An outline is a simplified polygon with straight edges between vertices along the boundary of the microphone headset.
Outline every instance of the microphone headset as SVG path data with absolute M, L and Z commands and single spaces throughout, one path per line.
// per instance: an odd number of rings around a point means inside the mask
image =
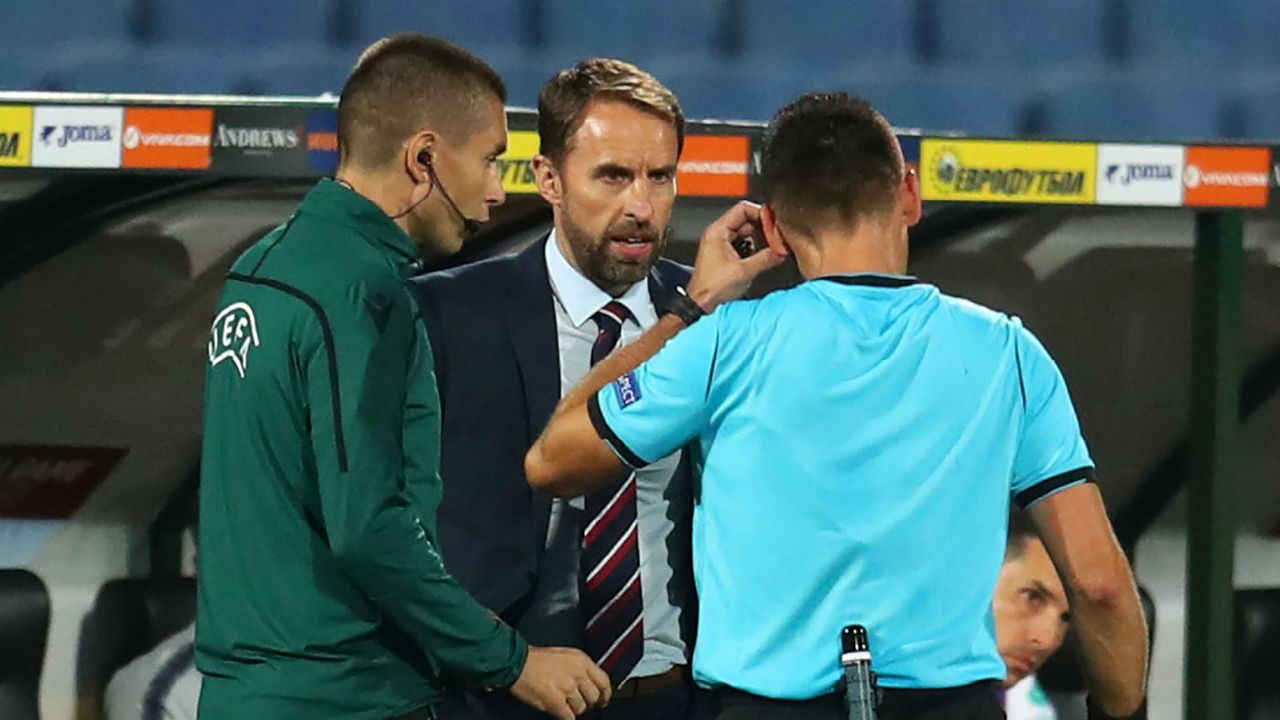
M 481 223 L 463 213 L 442 184 L 434 168 L 431 155 L 427 150 L 421 150 L 417 156 L 417 160 L 427 171 L 432 184 L 432 189 L 438 188 L 443 198 L 452 210 L 461 220 L 463 224 L 463 237 L 473 237 L 481 229 Z M 427 199 L 431 193 L 430 189 L 427 194 L 398 214 L 391 216 L 392 219 L 397 219 L 409 213 L 419 204 Z

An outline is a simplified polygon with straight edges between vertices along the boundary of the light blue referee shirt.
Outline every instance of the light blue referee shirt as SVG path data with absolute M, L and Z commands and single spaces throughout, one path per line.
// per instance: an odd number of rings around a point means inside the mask
M 1010 501 L 1025 506 L 1092 477 L 1092 465 L 1062 375 L 1044 348 L 1019 320 L 943 294 L 937 288 L 898 276 L 866 274 L 824 277 L 755 301 L 728 303 L 679 334 L 649 362 L 603 389 L 588 405 L 596 430 L 634 468 L 663 457 L 693 438 L 699 438 L 705 464 L 694 520 L 694 568 L 701 603 L 693 675 L 702 686 L 725 686 L 771 698 L 806 699 L 833 691 L 840 677 L 839 638 L 842 627 L 856 622 L 869 628 L 874 670 L 885 688 L 946 688 L 1006 676 L 996 647 L 991 602 L 1005 547 Z

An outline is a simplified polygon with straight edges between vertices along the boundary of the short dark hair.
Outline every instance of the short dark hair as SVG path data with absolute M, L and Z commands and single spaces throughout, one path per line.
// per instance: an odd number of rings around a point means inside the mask
M 380 39 L 363 52 L 342 89 L 338 110 L 338 137 L 342 163 L 352 162 L 363 167 L 377 167 L 393 161 L 406 139 L 419 130 L 430 127 L 455 137 L 469 137 L 469 128 L 485 100 L 495 97 L 505 104 L 507 91 L 501 77 L 485 62 L 466 50 L 440 38 L 418 33 L 399 33 Z
M 763 200 L 772 208 L 781 222 L 812 236 L 817 228 L 837 221 L 850 228 L 863 219 L 892 209 L 905 171 L 897 139 L 887 120 L 866 101 L 846 93 L 809 93 L 780 109 L 766 128 L 762 143 L 760 177 Z
M 588 103 L 596 99 L 616 100 L 670 121 L 676 128 L 678 150 L 682 150 L 686 118 L 676 96 L 654 76 L 632 64 L 621 60 L 606 58 L 590 58 L 560 72 L 545 84 L 540 92 L 538 104 L 538 129 L 540 141 L 540 152 L 558 163 L 562 160 L 570 140 L 582 123 Z
M 1031 540 L 1039 540 L 1039 535 L 1027 511 L 1015 510 L 1010 513 L 1008 527 L 1008 535 L 1005 558 L 1009 560 L 1020 558 L 1025 552 L 1027 542 Z

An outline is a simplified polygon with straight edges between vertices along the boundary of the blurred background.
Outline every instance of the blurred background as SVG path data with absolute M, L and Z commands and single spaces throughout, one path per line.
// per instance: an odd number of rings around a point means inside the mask
M 992 136 L 1052 136 L 1093 140 L 1280 139 L 1280 0 L 256 0 L 0 0 L 0 91 L 335 96 L 362 48 L 387 33 L 416 29 L 453 39 L 491 62 L 508 82 L 512 106 L 533 107 L 539 87 L 555 72 L 593 54 L 631 59 L 672 87 L 691 119 L 763 120 L 806 89 L 844 89 L 868 97 L 899 127 Z M 190 624 L 194 609 L 193 500 L 198 482 L 204 353 L 217 293 L 234 258 L 291 213 L 315 179 L 216 174 L 4 168 L 0 173 L 0 720 L 103 720 L 108 680 Z M 1188 626 L 1201 620 L 1186 612 L 1189 520 L 1203 511 L 1189 491 L 1198 419 L 1191 402 L 1196 210 L 1185 208 L 999 207 L 931 202 L 911 238 L 912 272 L 944 290 L 1021 317 L 1048 346 L 1069 380 L 1116 529 L 1135 566 L 1154 631 L 1149 719 L 1183 718 Z M 1280 173 L 1273 155 L 1271 207 L 1244 210 L 1237 428 L 1224 533 L 1234 539 L 1231 658 L 1213 671 L 1235 706 L 1212 717 L 1280 720 L 1280 299 Z M 512 194 L 482 234 L 451 262 L 469 262 L 516 250 L 546 235 L 551 214 L 538 196 Z M 700 231 L 734 199 L 681 197 L 674 215 L 669 255 L 689 263 Z M 1061 720 L 1086 718 L 1079 666 L 1068 648 L 1041 675 Z M 782 268 L 757 293 L 796 282 L 795 270 Z
M 238 0 L 6 0 L 0 34 L 0 87 L 13 90 L 282 94 L 337 93 L 360 48 L 390 32 L 412 29 L 440 34 L 475 51 L 495 66 L 510 83 L 512 104 L 535 105 L 537 89 L 554 71 L 590 54 L 631 59 L 657 75 L 681 96 L 689 116 L 762 120 L 802 89 L 849 89 L 870 98 L 897 126 L 968 131 L 972 134 L 1206 138 L 1280 137 L 1280 8 L 1274 0 L 893 0 L 645 0 Z

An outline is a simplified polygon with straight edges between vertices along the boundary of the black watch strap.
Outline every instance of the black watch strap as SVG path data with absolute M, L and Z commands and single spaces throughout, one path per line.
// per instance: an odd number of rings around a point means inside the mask
M 705 311 L 685 293 L 684 288 L 677 288 L 677 292 L 671 294 L 663 309 L 663 314 L 675 314 L 686 326 L 690 326 L 705 315 Z

